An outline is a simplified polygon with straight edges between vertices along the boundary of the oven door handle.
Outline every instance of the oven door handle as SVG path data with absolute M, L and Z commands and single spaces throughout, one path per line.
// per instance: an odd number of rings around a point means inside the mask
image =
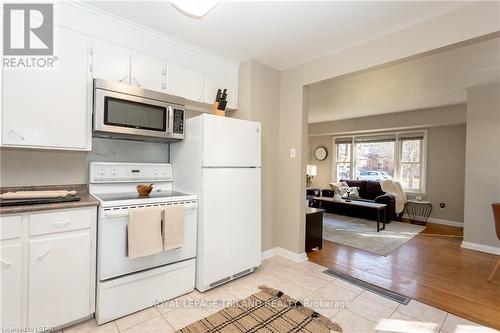
M 113 218 L 122 217 L 127 217 L 128 215 L 128 210 L 121 210 L 119 211 L 105 211 L 103 215 L 105 216 L 103 217 L 109 217 Z
M 105 216 L 103 217 L 109 217 L 113 218 L 118 217 L 127 217 L 128 215 L 128 210 L 126 209 L 122 209 L 124 210 L 110 211 L 105 211 L 103 215 Z M 188 204 L 183 204 L 185 210 L 186 209 L 190 209 L 197 208 L 197 204 L 195 203 L 186 203 Z

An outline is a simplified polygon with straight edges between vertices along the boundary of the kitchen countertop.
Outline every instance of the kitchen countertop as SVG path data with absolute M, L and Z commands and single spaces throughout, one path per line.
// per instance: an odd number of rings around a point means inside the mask
M 60 185 L 38 186 L 4 187 L 0 188 L 0 193 L 20 191 L 37 190 L 75 190 L 81 199 L 78 201 L 55 203 L 12 206 L 0 207 L 0 215 L 7 214 L 12 214 L 36 211 L 40 211 L 73 208 L 95 206 L 99 206 L 99 201 L 94 197 L 88 193 L 87 186 L 83 184 L 78 184 L 76 185 Z

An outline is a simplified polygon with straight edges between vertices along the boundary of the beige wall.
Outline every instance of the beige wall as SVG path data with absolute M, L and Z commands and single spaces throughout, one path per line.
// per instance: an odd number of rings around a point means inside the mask
M 366 133 L 372 131 L 392 131 L 409 129 L 414 128 L 424 128 L 457 124 L 463 124 L 466 120 L 466 104 L 454 105 L 423 109 L 371 116 L 334 121 L 309 124 L 309 135 L 339 134 L 348 133 Z
M 465 124 L 427 128 L 426 199 L 432 202 L 434 209 L 430 217 L 455 222 L 464 222 L 464 207 L 465 161 L 465 146 L 466 128 Z M 313 181 L 313 186 L 324 188 L 329 188 L 328 184 L 332 181 L 332 161 L 333 157 L 330 153 L 326 161 L 316 161 L 313 154 L 315 148 L 319 145 L 326 145 L 333 155 L 333 134 L 325 136 L 309 136 L 310 151 L 309 164 L 316 164 L 318 168 L 318 175 Z M 439 208 L 440 203 L 446 203 L 444 210 Z M 384 115 L 389 119 L 392 115 Z
M 497 248 L 496 252 L 500 254 L 500 241 L 496 238 L 491 203 L 500 201 L 500 83 L 491 85 L 469 88 L 468 93 L 466 155 L 465 182 L 465 201 L 464 242 L 468 242 Z
M 279 130 L 279 98 L 280 76 L 278 71 L 253 60 L 244 63 L 240 66 L 239 79 L 239 90 L 238 94 L 239 104 L 239 110 L 229 116 L 261 122 L 262 126 L 262 246 L 263 251 L 271 249 L 275 246 L 274 234 L 274 229 L 275 213 L 274 208 L 277 195 L 274 179 L 277 177 L 277 160 L 278 142 L 277 137 Z
M 325 136 L 313 136 L 309 137 L 309 149 L 308 164 L 317 165 L 317 176 L 313 178 L 311 183 L 311 187 L 325 188 L 329 188 L 329 184 L 332 180 L 332 170 L 333 152 L 334 154 L 333 145 L 333 135 L 327 135 Z M 316 160 L 314 153 L 315 149 L 320 146 L 325 146 L 329 154 L 325 160 L 321 161 Z
M 464 219 L 464 199 L 465 177 L 465 158 L 466 124 L 436 127 L 428 129 L 427 144 L 426 190 L 427 194 L 426 199 L 432 202 L 434 208 L 431 215 L 434 218 L 463 223 Z M 446 205 L 444 209 L 439 208 L 439 203 L 445 203 Z

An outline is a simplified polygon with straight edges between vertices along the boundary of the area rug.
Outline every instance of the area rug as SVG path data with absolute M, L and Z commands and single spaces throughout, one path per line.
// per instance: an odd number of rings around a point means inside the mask
M 329 319 L 308 308 L 280 291 L 263 286 L 259 287 L 262 291 L 240 301 L 235 304 L 205 318 L 191 324 L 176 332 L 181 333 L 198 333 L 219 332 L 224 333 L 245 332 L 264 332 L 283 333 L 302 332 L 315 333 L 342 332 L 340 326 Z
M 425 229 L 425 227 L 411 224 L 393 221 L 387 225 L 384 231 L 376 232 L 376 222 L 369 220 L 333 214 L 324 214 L 323 223 L 323 239 L 333 242 L 364 250 L 384 256 L 388 255 L 403 245 L 416 235 Z

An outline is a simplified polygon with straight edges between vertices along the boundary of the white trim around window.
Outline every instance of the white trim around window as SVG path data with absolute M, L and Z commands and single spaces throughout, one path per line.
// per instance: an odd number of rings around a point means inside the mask
M 356 149 L 356 138 L 358 142 L 371 137 L 376 138 L 376 137 L 385 138 L 395 137 L 394 160 L 394 173 L 393 178 L 397 180 L 401 179 L 401 169 L 403 164 L 421 164 L 420 171 L 421 176 L 420 183 L 420 189 L 405 188 L 406 193 L 425 194 L 426 190 L 426 176 L 427 154 L 427 138 L 428 132 L 425 128 L 421 130 L 390 132 L 384 132 L 365 134 L 346 134 L 333 137 L 332 177 L 333 182 L 337 182 L 337 167 L 338 163 L 348 163 L 346 162 L 337 161 L 337 156 L 338 156 L 336 140 L 347 139 L 351 139 L 350 159 L 349 164 L 350 179 L 356 179 L 358 175 L 356 175 L 357 166 Z M 422 137 L 419 156 L 420 160 L 417 162 L 401 162 L 402 150 L 402 142 L 408 139 L 412 134 L 421 134 Z M 345 142 L 346 140 L 341 140 Z

